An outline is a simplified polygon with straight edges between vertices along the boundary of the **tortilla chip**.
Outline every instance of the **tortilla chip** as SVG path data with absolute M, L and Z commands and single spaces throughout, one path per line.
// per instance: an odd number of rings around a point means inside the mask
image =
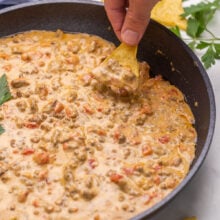
M 106 60 L 110 59 L 114 59 L 118 61 L 122 66 L 129 67 L 134 74 L 138 77 L 139 76 L 138 63 L 137 59 L 136 58 L 137 50 L 137 46 L 131 46 L 124 44 L 126 43 L 121 43 L 112 53 Z
M 166 26 L 174 27 L 177 26 L 181 29 L 186 30 L 187 25 L 187 21 L 179 16 L 184 13 L 184 10 L 182 6 L 182 0 L 161 0 L 156 4 L 151 13 L 151 18 L 162 24 Z
M 195 217 L 189 217 L 187 218 L 182 219 L 184 220 L 197 220 L 197 218 Z

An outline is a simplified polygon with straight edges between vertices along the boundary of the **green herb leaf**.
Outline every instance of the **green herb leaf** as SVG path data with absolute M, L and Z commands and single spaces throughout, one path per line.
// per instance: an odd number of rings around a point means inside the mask
M 216 52 L 220 54 L 220 43 L 217 44 L 216 42 L 214 45 L 214 49 L 215 47 Z
M 184 14 L 183 12 L 182 17 L 187 18 L 189 16 L 191 17 L 192 16 L 199 12 L 209 11 L 218 9 L 220 5 L 220 0 L 215 0 L 211 2 L 206 1 L 208 2 L 202 2 L 195 5 L 195 4 L 188 7 L 185 7 L 184 10 Z
M 6 76 L 4 73 L 0 78 L 0 105 L 1 105 L 7 101 L 12 98 L 12 95 L 11 95 L 7 80 Z M 0 135 L 4 133 L 5 131 L 5 130 L 0 124 Z
M 196 48 L 201 50 L 210 46 L 210 43 L 204 41 L 200 41 L 196 47 Z
M 181 35 L 180 30 L 178 26 L 174 26 L 176 27 L 171 27 L 170 29 L 173 33 L 179 37 L 181 37 Z
M 1 105 L 5 102 L 11 99 L 12 97 L 12 96 L 9 89 L 7 79 L 5 74 L 1 76 L 0 81 L 0 105 Z
M 197 19 L 191 18 L 189 18 L 187 24 L 187 29 L 186 31 L 188 35 L 194 38 L 198 36 L 200 34 L 197 34 L 201 32 L 199 30 L 200 28 L 200 24 Z
M 4 128 L 0 125 L 0 135 L 4 133 L 5 132 Z
M 220 59 L 220 44 L 214 43 L 213 45 L 215 52 L 215 59 Z
M 193 51 L 196 47 L 196 42 L 194 41 L 190 41 L 192 42 L 188 43 L 188 45 Z
M 208 28 L 208 24 L 213 18 L 217 10 L 220 9 L 220 0 L 207 0 L 201 2 L 197 4 L 194 4 L 184 8 L 184 12 L 181 16 L 187 20 L 187 28 L 186 32 L 187 34 L 191 39 L 190 43 L 188 43 L 188 46 L 193 50 L 197 49 L 201 50 L 205 52 L 201 58 L 202 61 L 204 65 L 207 69 L 212 66 L 215 62 L 216 59 L 220 59 L 220 44 L 215 42 L 219 42 L 220 38 L 215 36 Z M 205 32 L 208 33 L 211 37 L 206 40 L 200 36 Z
M 213 49 L 212 45 L 210 45 L 203 56 L 202 55 L 201 59 L 204 64 L 205 68 L 210 68 L 214 63 L 215 65 L 215 51 Z
M 209 10 L 202 12 L 201 12 L 196 15 L 197 19 L 199 19 L 201 24 L 205 27 L 212 19 L 213 18 L 215 13 L 217 9 L 215 8 L 216 9 Z
M 213 17 L 217 9 L 220 8 L 220 0 L 215 0 L 211 2 L 209 2 L 209 1 L 196 4 L 197 5 L 192 5 L 188 7 L 184 8 L 184 14 L 182 14 L 182 17 L 186 18 L 188 22 L 187 27 L 188 25 L 187 32 L 188 34 L 193 37 L 197 37 L 201 35 L 206 28 L 207 25 Z

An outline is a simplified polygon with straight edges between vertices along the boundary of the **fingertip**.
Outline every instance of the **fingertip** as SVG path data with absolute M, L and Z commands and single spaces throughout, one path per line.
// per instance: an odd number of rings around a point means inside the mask
M 128 29 L 124 30 L 121 34 L 121 40 L 125 43 L 129 45 L 134 46 L 138 44 L 140 39 L 140 34 L 137 32 L 130 29 Z

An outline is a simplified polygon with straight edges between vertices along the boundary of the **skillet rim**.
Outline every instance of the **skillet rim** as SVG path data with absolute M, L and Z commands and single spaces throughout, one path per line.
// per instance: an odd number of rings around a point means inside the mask
M 185 51 L 189 56 L 197 65 L 197 67 L 206 87 L 209 99 L 210 116 L 209 121 L 209 125 L 206 139 L 200 154 L 193 165 L 191 166 L 188 174 L 178 186 L 169 194 L 163 199 L 152 207 L 131 218 L 130 220 L 140 220 L 146 218 L 153 217 L 153 215 L 174 199 L 186 186 L 193 178 L 203 163 L 208 153 L 213 138 L 215 126 L 216 116 L 216 109 L 215 98 L 213 88 L 211 82 L 207 73 L 199 59 L 193 51 L 179 38 L 164 26 L 160 24 L 155 21 L 151 20 L 152 25 L 155 25 L 176 41 Z M 98 6 L 103 7 L 104 3 L 93 0 L 43 0 L 43 1 L 19 4 L 19 5 L 10 6 L 6 8 L 0 9 L 0 15 L 9 12 L 15 11 L 19 9 L 24 9 L 28 7 L 33 7 L 39 5 L 59 4 L 61 3 L 63 4 L 68 3 L 77 4 L 94 5 Z

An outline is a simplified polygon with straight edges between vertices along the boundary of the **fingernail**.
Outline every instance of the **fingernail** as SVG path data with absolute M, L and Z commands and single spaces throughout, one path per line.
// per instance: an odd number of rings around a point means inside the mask
M 139 34 L 136 32 L 129 29 L 128 29 L 124 31 L 121 36 L 123 41 L 128 44 L 133 45 L 137 44 L 139 39 Z

